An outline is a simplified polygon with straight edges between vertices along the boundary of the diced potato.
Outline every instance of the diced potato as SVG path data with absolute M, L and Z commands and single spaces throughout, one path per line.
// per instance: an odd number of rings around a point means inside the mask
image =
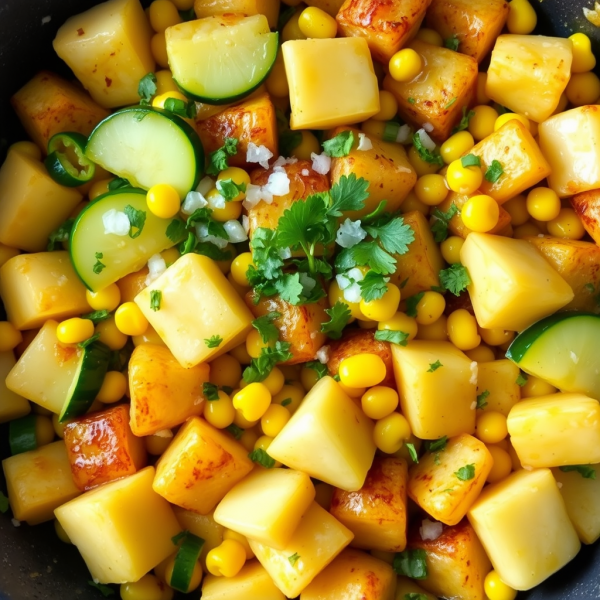
M 435 242 L 427 218 L 419 211 L 411 211 L 402 215 L 406 224 L 410 225 L 414 233 L 415 240 L 409 245 L 407 254 L 396 256 L 397 266 L 395 273 L 390 276 L 391 282 L 402 287 L 402 297 L 407 298 L 420 292 L 430 290 L 433 286 L 440 286 L 439 271 L 444 268 L 444 264 L 439 247 Z
M 371 549 L 387 552 L 399 552 L 405 549 L 406 543 L 407 509 L 406 502 L 406 488 L 408 473 L 406 461 L 395 457 L 376 458 L 361 489 L 354 492 L 348 492 L 335 488 L 331 502 L 330 513 L 355 534 L 351 545 L 356 548 Z
M 367 189 L 369 196 L 365 202 L 365 207 L 359 211 L 349 211 L 344 214 L 344 218 L 357 219 L 374 211 L 382 200 L 387 200 L 386 211 L 395 212 L 401 204 L 415 184 L 417 177 L 415 172 L 408 160 L 406 152 L 402 145 L 385 142 L 371 135 L 370 139 L 372 148 L 368 150 L 359 150 L 355 148 L 346 156 L 332 159 L 330 177 L 332 185 L 338 182 L 341 177 L 353 174 L 357 177 L 365 179 L 369 184 Z M 331 133 L 331 137 L 351 128 L 341 127 L 336 129 Z M 352 129 L 358 145 L 358 130 Z
M 323 600 L 327 598 L 359 598 L 363 600 L 393 600 L 396 584 L 396 578 L 391 566 L 383 561 L 368 554 L 354 549 L 346 549 L 305 588 L 300 596 L 300 600 Z
M 16 364 L 15 357 L 13 351 L 0 352 L 0 424 L 27 415 L 31 411 L 31 407 L 27 399 L 9 389 L 6 385 L 6 377 Z
M 132 434 L 128 420 L 129 411 L 127 405 L 121 405 L 88 415 L 67 423 L 64 429 L 64 440 L 67 450 L 74 482 L 78 489 L 85 491 L 101 484 L 133 474 L 146 465 L 146 453 L 144 441 Z
M 585 544 L 593 544 L 600 536 L 600 465 L 588 465 L 596 474 L 596 478 L 585 478 L 579 473 L 574 471 L 564 472 L 559 469 L 552 469 L 552 473 L 559 484 L 560 493 L 565 503 L 567 513 L 581 541 Z
M 407 121 L 420 127 L 429 124 L 432 128 L 430 135 L 437 140 L 442 141 L 448 138 L 452 129 L 461 119 L 463 107 L 471 103 L 475 90 L 478 68 L 477 61 L 471 57 L 448 49 L 431 45 L 414 39 L 409 45 L 423 58 L 424 67 L 420 74 L 409 82 L 397 82 L 389 74 L 384 78 L 383 87 L 394 95 L 398 102 L 400 116 Z
M 574 108 L 551 117 L 539 125 L 539 141 L 541 149 L 552 170 L 548 174 L 548 184 L 561 198 L 600 188 L 600 105 L 590 105 Z
M 85 288 L 76 274 L 66 251 L 57 251 L 18 255 L 7 261 L 0 269 L 0 293 L 9 319 L 17 329 L 37 329 L 49 319 L 60 320 L 89 312 L 90 308 L 85 295 Z
M 483 442 L 470 435 L 464 434 L 449 440 L 443 451 L 425 454 L 411 470 L 408 485 L 408 494 L 419 506 L 435 519 L 449 525 L 456 525 L 462 520 L 482 489 L 493 464 L 493 459 Z M 474 467 L 474 476 L 466 480 L 460 479 L 457 474 L 461 468 L 469 465 Z
M 249 291 L 245 298 L 247 305 L 256 318 L 277 311 L 281 316 L 277 318 L 273 322 L 280 332 L 279 336 L 280 340 L 291 344 L 290 351 L 293 356 L 286 364 L 298 364 L 313 360 L 317 352 L 327 340 L 327 336 L 320 332 L 322 324 L 330 319 L 324 311 L 328 306 L 327 300 L 323 297 L 319 302 L 295 306 L 284 300 L 278 295 L 270 297 L 264 297 L 255 305 L 254 300 L 254 291 Z
M 0 242 L 9 246 L 32 252 L 38 252 L 46 249 L 49 234 L 56 229 L 64 222 L 81 200 L 82 196 L 77 189 L 64 187 L 55 182 L 49 175 L 43 163 L 21 152 L 11 150 L 0 169 Z
M 183 368 L 166 347 L 153 344 L 143 344 L 136 347 L 131 356 L 128 369 L 131 404 L 131 427 L 134 434 L 138 436 L 150 435 L 162 430 L 171 428 L 184 422 L 188 417 L 202 414 L 204 399 L 202 391 L 203 385 L 209 378 L 209 365 L 203 363 L 188 369 Z
M 536 122 L 541 123 L 550 117 L 557 108 L 561 96 L 569 82 L 573 55 L 573 45 L 570 39 L 541 36 L 505 34 L 497 37 L 492 53 L 486 81 L 486 93 L 491 99 L 517 113 L 522 114 Z
M 507 416 L 514 405 L 520 401 L 521 397 L 521 387 L 516 383 L 520 373 L 519 367 L 511 361 L 506 359 L 478 363 L 477 384 L 477 394 L 480 395 L 487 391 L 489 394 L 485 399 L 486 405 L 483 410 L 495 411 Z
M 214 261 L 205 256 L 190 253 L 181 257 L 162 275 L 136 296 L 135 301 L 153 327 L 182 366 L 189 368 L 222 354 L 244 341 L 251 326 L 253 316 L 241 298 Z M 150 307 L 150 297 L 153 290 L 162 291 L 161 310 L 153 311 Z M 214 335 L 220 336 L 223 340 L 217 348 L 210 348 L 203 342 Z
M 360 37 L 366 39 L 372 54 L 375 59 L 386 65 L 392 56 L 406 44 L 417 31 L 424 17 L 431 0 L 407 0 L 403 2 L 388 2 L 384 0 L 346 0 L 339 9 L 336 18 L 340 34 L 347 37 L 351 36 Z
M 490 570 L 490 561 L 472 526 L 465 520 L 460 523 L 451 527 L 444 527 L 441 536 L 434 540 L 422 540 L 419 530 L 415 529 L 409 539 L 408 548 L 425 550 L 427 559 L 428 577 L 419 581 L 419 585 L 436 596 L 454 598 L 459 598 L 463 600 L 486 600 L 483 583 L 486 575 Z
M 214 549 L 222 543 L 225 528 L 214 521 L 214 513 L 203 515 L 190 511 L 184 509 L 177 506 L 172 506 L 174 513 L 182 529 L 194 534 L 203 539 L 204 543 L 199 559 L 204 568 L 206 565 L 206 556 L 210 550 Z
M 458 51 L 474 58 L 479 62 L 489 53 L 497 37 L 503 29 L 509 10 L 509 5 L 503 0 L 433 0 L 427 11 L 426 20 L 427 27 L 434 29 L 446 40 L 456 35 L 459 41 Z
M 38 404 L 44 408 L 58 414 L 60 413 L 69 389 L 72 384 L 80 362 L 81 350 L 73 345 L 64 345 L 59 342 L 56 333 L 58 325 L 56 321 L 49 320 L 44 325 L 10 371 L 6 377 L 6 387 L 13 392 Z
M 305 3 L 310 6 L 314 6 L 319 8 L 326 12 L 331 16 L 335 17 L 345 0 L 309 0 Z
M 275 459 L 290 467 L 304 472 L 315 478 L 345 490 L 352 491 L 360 489 L 364 483 L 375 453 L 375 445 L 373 441 L 373 424 L 362 411 L 342 390 L 335 380 L 326 376 L 319 380 L 306 396 L 296 412 L 269 446 L 269 454 Z
M 484 328 L 498 328 L 514 331 L 521 331 L 536 321 L 553 313 L 571 302 L 574 296 L 570 286 L 550 265 L 536 249 L 526 241 L 480 233 L 470 233 L 460 251 L 461 262 L 468 270 L 471 281 L 468 289 L 478 324 Z
M 584 241 L 545 236 L 528 238 L 527 241 L 536 247 L 546 259 L 571 287 L 574 293 L 574 299 L 563 308 L 566 310 L 576 310 L 599 313 L 600 309 L 597 296 L 600 291 L 600 249 L 597 244 Z
M 217 577 L 213 575 L 207 574 L 203 581 L 202 588 L 202 600 L 209 600 L 258 600 L 285 600 L 283 593 L 276 587 L 268 573 L 258 561 L 250 561 L 245 564 L 237 575 L 233 577 Z
M 146 266 L 140 270 L 125 276 L 116 282 L 121 294 L 121 301 L 124 302 L 134 301 L 136 295 L 147 287 L 146 280 L 149 273 L 148 267 Z
M 48 71 L 41 71 L 11 97 L 11 103 L 29 137 L 38 145 L 45 155 L 48 142 L 54 134 L 65 131 L 76 132 L 88 136 L 99 122 L 108 116 L 109 112 L 94 102 L 89 96 L 78 87 L 55 74 Z
M 280 4 L 280 0 L 195 0 L 194 5 L 194 9 L 197 20 L 198 19 L 214 15 L 220 15 L 226 13 L 238 13 L 250 16 L 258 14 L 262 14 L 266 16 L 268 20 L 269 27 L 274 30 L 277 26 Z
M 276 586 L 289 598 L 296 598 L 306 587 L 350 542 L 353 536 L 351 532 L 315 502 L 304 515 L 291 540 L 283 550 L 274 549 L 249 539 L 250 546 L 259 561 L 269 574 Z M 298 560 L 289 560 L 293 555 Z
M 438 600 L 436 596 L 427 592 L 413 580 L 407 577 L 402 576 L 398 576 L 397 579 L 396 593 L 395 600 L 406 600 L 411 597 L 410 594 L 416 594 L 424 597 L 418 597 L 418 600 Z
M 551 167 L 546 159 L 547 153 L 542 151 L 525 125 L 516 119 L 512 119 L 492 134 L 482 140 L 467 152 L 480 157 L 482 169 L 485 173 L 494 159 L 500 162 L 503 172 L 495 184 L 484 179 L 481 185 L 481 193 L 489 195 L 501 204 L 541 181 L 551 173 Z
M 2 464 L 7 485 L 8 496 L 14 517 L 20 521 L 25 521 L 30 525 L 35 525 L 52 519 L 56 508 L 80 494 L 72 479 L 66 448 L 64 441 L 60 440 L 28 452 L 21 453 L 3 460 Z
M 508 417 L 507 424 L 512 444 L 523 466 L 537 468 L 596 463 L 600 462 L 600 405 L 597 400 L 575 393 L 560 393 L 532 398 L 521 401 L 512 408 Z
M 135 582 L 175 551 L 172 538 L 182 530 L 168 503 L 151 489 L 155 468 L 148 467 L 135 474 L 120 480 L 111 482 L 89 491 L 78 498 L 56 509 L 55 515 L 74 545 L 78 548 L 93 578 L 101 583 L 116 583 Z
M 290 469 L 257 470 L 234 486 L 225 496 L 215 510 L 215 521 L 226 527 L 260 543 L 278 549 L 283 549 L 289 542 L 300 522 L 302 516 L 314 501 L 315 490 L 309 476 L 304 473 Z
M 580 543 L 575 530 L 569 519 L 557 485 L 549 469 L 526 470 L 522 469 L 498 483 L 490 485 L 485 489 L 468 513 L 468 518 L 500 578 L 509 586 L 518 590 L 527 590 L 539 584 L 570 561 L 579 551 Z
M 393 366 L 391 348 L 389 342 L 379 341 L 374 339 L 374 331 L 361 329 L 348 329 L 343 332 L 342 337 L 338 340 L 333 340 L 329 342 L 329 358 L 327 365 L 330 375 L 334 376 L 338 374 L 340 364 L 344 359 L 357 354 L 376 354 L 382 359 L 386 367 L 386 378 L 379 384 L 395 388 L 396 385 L 393 370 Z
M 364 38 L 291 40 L 284 43 L 282 49 L 290 92 L 291 114 L 291 129 L 327 129 L 340 125 L 347 125 L 363 121 L 375 115 L 379 110 L 379 97 L 377 80 L 368 46 Z
M 600 190 L 595 189 L 577 194 L 570 199 L 571 205 L 578 216 L 587 232 L 598 245 L 600 242 Z
M 156 475 L 153 486 L 154 490 L 173 504 L 203 514 L 209 514 L 232 487 L 253 469 L 254 463 L 249 459 L 243 446 L 221 431 L 216 429 L 198 417 L 191 417 L 181 428 L 156 465 Z
M 237 154 L 228 159 L 228 165 L 233 166 L 247 166 L 246 156 L 248 145 L 251 142 L 259 146 L 263 145 L 271 151 L 274 156 L 278 156 L 278 134 L 275 109 L 268 94 L 264 93 L 258 96 L 254 96 L 224 110 L 206 119 L 196 119 L 196 128 L 206 153 L 214 151 L 224 145 L 225 138 L 238 138 Z
M 155 64 L 150 47 L 152 32 L 148 21 L 139 0 L 110 0 L 68 19 L 60 28 L 53 43 L 54 49 L 60 58 L 64 60 L 95 101 L 106 109 L 132 104 L 137 104 L 139 100 L 138 87 L 139 82 L 146 74 L 154 71 Z
M 475 415 L 477 364 L 473 362 L 450 342 L 413 340 L 405 347 L 393 344 L 392 349 L 394 368 L 399 393 L 402 412 L 409 422 L 414 435 L 423 439 L 435 439 L 445 436 L 451 437 L 463 433 L 473 433 L 475 429 Z M 442 364 L 437 368 L 431 367 L 438 362 Z

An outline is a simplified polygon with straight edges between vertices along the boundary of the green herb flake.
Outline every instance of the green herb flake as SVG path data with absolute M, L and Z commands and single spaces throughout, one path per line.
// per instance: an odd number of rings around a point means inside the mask
M 115 591 L 110 587 L 106 585 L 94 582 L 93 580 L 89 580 L 88 585 L 95 588 L 105 597 L 109 597 L 114 595 Z
M 288 557 L 288 560 L 292 566 L 295 566 L 296 562 L 300 559 L 300 556 L 297 552 L 292 555 Z
M 521 387 L 522 387 L 527 383 L 528 379 L 528 375 L 522 372 L 517 376 L 516 383 Z
M 403 346 L 406 346 L 408 343 L 409 334 L 399 330 L 394 330 L 384 329 L 382 330 L 377 330 L 374 335 L 374 339 L 378 341 L 382 341 L 391 343 Z
M 164 110 L 168 111 L 175 115 L 185 119 L 194 119 L 197 114 L 197 107 L 195 101 L 191 100 L 187 102 L 177 98 L 167 98 L 164 103 Z
M 393 561 L 393 569 L 397 574 L 406 576 L 413 579 L 426 579 L 428 575 L 427 565 L 426 561 L 427 555 L 425 550 L 421 549 L 414 549 L 412 550 L 407 550 L 395 554 Z
M 559 467 L 560 470 L 564 472 L 578 472 L 583 478 L 595 480 L 596 478 L 596 472 L 594 468 L 590 465 L 568 465 Z
M 342 216 L 345 211 L 359 210 L 365 207 L 365 201 L 369 196 L 368 190 L 369 182 L 362 178 L 357 178 L 355 174 L 351 172 L 350 176 L 342 175 L 332 187 L 330 191 L 330 206 L 327 212 L 328 216 L 338 217 Z
M 143 230 L 145 224 L 146 218 L 146 211 L 139 210 L 130 205 L 125 205 L 124 212 L 128 218 L 130 223 L 129 236 L 132 239 L 139 237 Z
M 406 301 L 406 312 L 407 316 L 414 318 L 417 316 L 417 306 L 423 297 L 425 292 L 420 292 L 410 297 Z
M 591 294 L 595 293 L 595 288 L 594 284 L 590 283 L 588 283 L 584 285 L 585 289 L 588 290 Z
M 84 349 L 86 348 L 95 342 L 100 338 L 100 333 L 95 333 L 94 335 L 87 339 L 77 344 L 78 347 Z
M 428 150 L 423 144 L 418 131 L 412 137 L 414 147 L 417 152 L 419 156 L 423 161 L 428 163 L 437 165 L 441 168 L 444 164 L 443 159 L 437 150 L 432 151 Z
M 504 170 L 501 164 L 498 160 L 494 159 L 488 167 L 485 173 L 485 180 L 491 183 L 496 183 L 504 172 Z
M 255 319 L 252 321 L 252 325 L 258 332 L 263 343 L 267 344 L 278 339 L 279 335 L 279 330 L 274 323 L 275 320 L 281 317 L 281 313 L 274 311 Z
M 9 510 L 10 506 L 9 501 L 7 497 L 4 493 L 0 491 L 0 511 L 1 513 L 5 513 Z
M 208 382 L 204 382 L 202 391 L 205 398 L 209 401 L 215 401 L 219 400 L 219 393 L 218 386 L 212 383 Z
M 444 288 L 456 296 L 458 296 L 472 283 L 466 267 L 459 263 L 455 263 L 448 268 L 440 271 L 439 274 L 440 282 Z
M 281 406 L 285 407 L 291 404 L 292 403 L 292 399 L 290 398 L 285 398 L 285 399 L 281 401 Z
M 344 157 L 348 155 L 352 149 L 354 142 L 354 135 L 352 131 L 347 130 L 341 132 L 337 135 L 329 140 L 322 142 L 323 149 L 326 155 L 332 157 Z
M 110 312 L 104 308 L 103 310 L 99 310 L 88 313 L 81 316 L 82 319 L 86 319 L 92 321 L 94 325 L 98 324 L 98 323 L 107 319 L 110 317 Z
M 419 461 L 417 452 L 415 447 L 414 444 L 410 443 L 405 443 L 405 445 L 411 458 L 414 463 L 418 463 Z
M 68 241 L 74 224 L 75 219 L 68 219 L 63 223 L 49 235 L 47 247 L 47 251 L 51 252 L 62 248 L 62 244 Z
M 433 363 L 430 363 L 429 367 L 430 368 L 426 371 L 432 373 L 436 371 L 438 369 L 443 366 L 441 362 L 438 360 Z
M 414 105 L 416 101 L 415 98 L 411 97 L 410 96 L 407 100 L 409 104 Z
M 115 191 L 124 188 L 131 187 L 131 185 L 127 179 L 123 178 L 115 178 L 108 183 L 108 191 Z M 141 114 L 146 114 L 145 112 Z
M 444 109 L 448 109 L 453 105 L 454 105 L 457 100 L 457 97 L 453 97 L 444 107 Z
M 243 371 L 243 378 L 246 383 L 250 383 L 264 381 L 276 364 L 290 360 L 293 356 L 290 350 L 291 344 L 287 342 L 282 342 L 278 340 L 273 347 L 266 346 L 261 349 L 261 353 L 258 358 L 253 358 L 250 365 Z
M 223 338 L 218 335 L 214 335 L 209 338 L 203 340 L 208 348 L 218 348 L 223 341 Z
M 477 409 L 484 409 L 487 405 L 487 398 L 489 397 L 490 393 L 488 390 L 484 390 L 481 394 L 477 395 L 476 408 Z
M 140 105 L 149 105 L 152 99 L 157 92 L 157 79 L 154 73 L 148 73 L 139 81 L 138 88 L 138 94 L 140 97 Z
M 166 231 L 166 235 L 173 243 L 178 243 L 185 237 L 186 229 L 185 223 L 179 219 L 173 219 L 167 227 Z
M 458 125 L 454 127 L 452 131 L 452 135 L 460 131 L 468 129 L 470 120 L 475 114 L 475 110 L 468 110 L 467 106 L 463 106 L 462 111 L 462 116 L 461 120 Z
M 92 269 L 95 274 L 99 274 L 103 271 L 102 270 L 107 266 L 103 263 L 99 260 L 103 258 L 103 253 L 99 252 L 95 253 L 96 262 L 93 266 Z
M 366 302 L 370 302 L 382 298 L 388 290 L 387 282 L 389 279 L 380 274 L 373 271 L 369 270 L 363 279 L 358 282 L 361 292 L 361 297 Z
M 161 306 L 162 296 L 162 290 L 152 290 L 150 293 L 150 309 L 155 312 L 160 310 Z
M 448 236 L 448 229 L 450 220 L 459 213 L 457 206 L 453 203 L 446 212 L 441 211 L 438 207 L 435 207 L 432 212 L 434 219 L 431 226 L 431 230 L 434 236 L 434 241 L 441 244 Z
M 475 464 L 469 464 L 460 468 L 454 474 L 459 480 L 464 481 L 472 480 L 475 476 Z
M 408 252 L 408 247 L 415 239 L 414 232 L 411 226 L 404 223 L 403 217 L 396 217 L 386 222 L 386 217 L 382 217 L 380 221 L 370 225 L 365 223 L 364 228 L 374 239 L 378 239 L 385 250 L 392 254 L 402 255 Z
M 272 469 L 275 465 L 275 461 L 263 448 L 257 448 L 248 454 L 248 456 L 252 461 L 261 466 L 267 469 Z
M 229 178 L 230 179 L 217 180 L 216 187 L 219 192 L 226 202 L 229 202 L 233 200 L 238 197 L 240 193 L 246 192 L 246 183 L 236 184 L 233 179 Z
M 218 175 L 218 173 L 228 168 L 228 158 L 237 154 L 238 139 L 234 138 L 225 138 L 224 145 L 215 151 L 211 152 L 209 155 L 209 163 L 205 172 L 209 175 Z
M 328 370 L 327 365 L 323 364 L 320 361 L 316 360 L 315 361 L 311 361 L 304 364 L 304 367 L 316 371 L 317 375 L 317 381 L 328 374 Z
M 461 163 L 464 168 L 475 166 L 477 167 L 481 167 L 481 161 L 480 157 L 473 154 L 468 154 L 460 159 Z
M 234 424 L 232 424 L 225 428 L 226 432 L 227 430 L 236 440 L 240 440 L 245 430 Z
M 302 142 L 302 133 L 298 131 L 285 130 L 279 134 L 279 150 L 281 155 L 287 157 L 293 156 L 294 151 Z M 293 12 L 295 11 L 295 7 L 290 7 Z
M 444 47 L 448 49 L 456 52 L 458 49 L 460 42 L 458 38 L 457 34 L 453 34 L 450 38 L 447 38 L 444 42 Z
M 425 441 L 425 449 L 430 452 L 437 452 L 444 451 L 448 441 L 448 436 L 444 436 L 436 440 L 430 441 Z
M 351 318 L 351 313 L 347 304 L 337 301 L 332 308 L 326 309 L 324 310 L 330 318 L 330 320 L 322 324 L 320 332 L 326 334 L 332 339 L 339 339 L 341 336 L 344 328 Z
M 406 593 L 408 594 L 404 594 L 404 600 L 428 600 L 428 598 L 425 594 L 415 593 Z

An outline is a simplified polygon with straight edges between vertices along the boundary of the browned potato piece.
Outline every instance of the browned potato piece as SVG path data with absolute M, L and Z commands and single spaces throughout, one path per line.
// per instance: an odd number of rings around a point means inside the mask
M 136 295 L 148 286 L 146 284 L 146 279 L 149 273 L 148 267 L 143 267 L 141 270 L 127 275 L 116 282 L 121 294 L 121 302 L 128 302 L 133 301 Z
M 346 0 L 339 10 L 336 17 L 339 33 L 346 37 L 364 37 L 367 41 L 373 57 L 386 65 L 392 56 L 403 47 L 420 25 L 431 0 L 403 0 L 402 2 L 386 0 Z
M 229 158 L 229 165 L 243 167 L 247 165 L 246 158 L 248 145 L 251 141 L 258 146 L 263 145 L 271 151 L 274 156 L 278 156 L 278 135 L 275 109 L 267 93 L 246 100 L 203 120 L 196 118 L 196 128 L 203 145 L 206 154 L 214 151 L 223 146 L 225 138 L 235 138 L 239 140 L 236 155 Z
M 456 34 L 460 42 L 458 51 L 474 58 L 479 62 L 489 53 L 497 37 L 502 30 L 508 16 L 509 6 L 504 0 L 433 0 L 427 12 L 426 19 L 427 27 L 434 29 L 446 40 Z
M 27 133 L 45 154 L 47 150 L 48 141 L 56 133 L 67 131 L 89 135 L 98 123 L 109 115 L 109 111 L 96 104 L 85 91 L 55 74 L 48 71 L 42 71 L 36 75 L 11 98 L 11 102 L 15 111 Z
M 258 14 L 262 14 L 266 16 L 271 29 L 276 29 L 280 5 L 280 0 L 195 0 L 194 5 L 194 10 L 197 18 L 199 19 L 214 15 L 220 15 L 226 13 L 240 13 L 246 16 L 250 16 Z
M 336 16 L 345 0 L 307 0 L 306 3 L 307 5 L 317 7 L 321 9 L 329 14 L 334 17 Z
M 422 540 L 418 526 L 409 532 L 408 549 L 421 549 L 426 550 L 428 574 L 427 578 L 419 581 L 419 585 L 428 591 L 439 597 L 456 598 L 463 600 L 485 600 L 486 596 L 483 585 L 485 576 L 491 569 L 491 564 L 471 525 L 465 519 L 458 524 L 450 527 L 444 525 L 442 535 L 434 540 Z
M 594 240 L 598 244 L 600 244 L 600 189 L 596 189 L 577 194 L 570 199 L 571 204 L 574 210 L 580 218 L 584 227 L 588 233 Z
M 463 107 L 470 105 L 475 93 L 478 68 L 477 61 L 471 57 L 448 49 L 431 45 L 414 39 L 409 45 L 421 55 L 425 66 L 420 75 L 408 82 L 397 82 L 389 74 L 384 78 L 383 87 L 393 93 L 398 102 L 400 116 L 407 121 L 420 127 L 428 123 L 433 128 L 430 135 L 440 142 L 448 138 L 452 129 L 461 119 Z
M 366 353 L 376 354 L 382 359 L 386 366 L 387 373 L 385 379 L 378 385 L 388 386 L 396 389 L 391 351 L 389 343 L 380 341 L 374 339 L 374 330 L 348 329 L 343 334 L 341 339 L 329 342 L 330 347 L 329 358 L 327 365 L 330 375 L 335 376 L 338 372 L 340 363 L 344 359 L 357 354 Z
M 324 311 L 328 306 L 326 297 L 315 303 L 295 306 L 283 300 L 279 296 L 275 296 L 261 299 L 257 305 L 253 303 L 254 291 L 249 291 L 245 298 L 247 305 L 256 318 L 272 312 L 279 312 L 281 316 L 273 321 L 280 331 L 280 340 L 291 344 L 290 351 L 294 357 L 285 363 L 291 365 L 314 360 L 316 353 L 326 340 L 326 335 L 320 332 L 322 324 L 330 319 Z

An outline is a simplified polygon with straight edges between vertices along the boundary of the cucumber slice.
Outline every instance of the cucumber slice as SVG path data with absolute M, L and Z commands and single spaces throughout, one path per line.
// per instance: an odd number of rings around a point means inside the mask
M 75 270 L 87 288 L 94 292 L 104 288 L 130 273 L 137 271 L 147 264 L 150 257 L 182 241 L 186 234 L 183 221 L 179 219 L 161 219 L 148 210 L 146 202 L 146 193 L 142 190 L 131 188 L 121 188 L 100 197 L 86 207 L 80 214 L 74 223 L 70 238 L 70 255 Z M 145 221 L 141 232 L 137 236 L 139 229 L 131 234 L 137 237 L 123 236 L 105 232 L 103 217 L 110 210 L 125 212 L 127 205 L 138 211 L 145 211 Z M 172 226 L 173 221 L 179 226 Z
M 226 14 L 212 16 L 176 25 L 167 29 L 166 34 L 168 60 L 175 80 L 186 94 L 202 102 L 213 104 L 229 103 L 250 94 L 266 79 L 276 59 L 278 50 L 278 34 L 270 32 L 267 18 L 263 15 L 245 16 Z
M 553 315 L 538 322 L 522 332 L 514 339 L 505 355 L 527 373 L 543 379 L 563 391 L 583 393 L 600 401 L 600 359 L 598 353 L 600 334 L 600 315 L 588 313 L 567 311 Z
M 37 440 L 35 427 L 36 423 L 36 415 L 31 414 L 20 418 L 10 421 L 9 428 L 9 444 L 12 456 L 38 448 L 37 447 Z
M 59 423 L 86 413 L 94 401 L 101 387 L 108 368 L 111 352 L 103 342 L 95 341 L 82 349 L 78 367 L 75 373 L 73 381 L 69 389 L 65 402 L 59 415 Z
M 88 158 L 108 171 L 128 180 L 133 186 L 148 189 L 158 183 L 170 184 L 177 190 L 181 198 L 197 186 L 203 174 L 204 164 L 204 153 L 200 139 L 194 129 L 178 116 L 158 108 L 144 107 L 131 107 L 116 112 L 99 123 L 90 136 L 85 151 Z

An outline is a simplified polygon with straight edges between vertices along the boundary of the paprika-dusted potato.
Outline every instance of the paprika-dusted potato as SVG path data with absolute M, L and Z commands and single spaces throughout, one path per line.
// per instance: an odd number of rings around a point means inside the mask
M 573 196 L 570 200 L 571 205 L 581 220 L 582 223 L 587 232 L 597 244 L 600 244 L 600 189 L 595 189 L 586 191 Z
M 486 362 L 478 362 L 477 385 L 477 396 L 488 392 L 485 398 L 486 405 L 482 409 L 484 410 L 499 412 L 507 417 L 511 408 L 521 400 L 521 387 L 517 382 L 520 372 L 519 366 L 507 359 L 503 359 Z

